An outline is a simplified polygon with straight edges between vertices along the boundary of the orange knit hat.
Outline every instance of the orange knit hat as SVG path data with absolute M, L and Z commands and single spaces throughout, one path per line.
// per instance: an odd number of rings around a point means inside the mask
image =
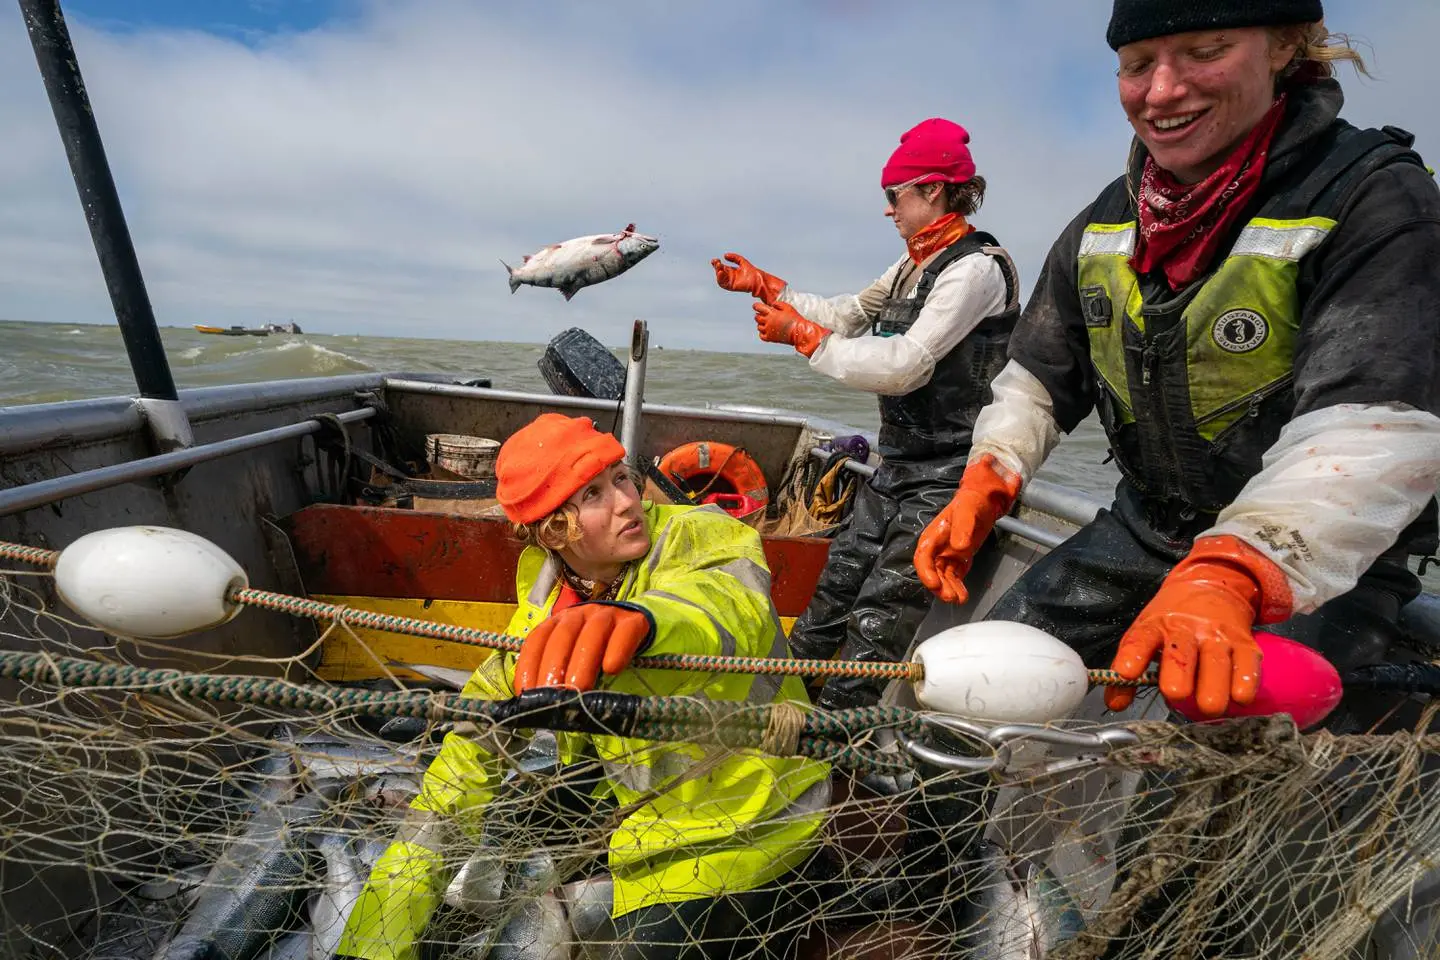
M 530 523 L 543 519 L 558 509 L 585 484 L 625 456 L 625 449 L 613 435 L 598 431 L 588 417 L 571 418 L 557 413 L 543 414 L 509 437 L 500 448 L 496 462 L 497 498 L 507 517 L 514 523 Z

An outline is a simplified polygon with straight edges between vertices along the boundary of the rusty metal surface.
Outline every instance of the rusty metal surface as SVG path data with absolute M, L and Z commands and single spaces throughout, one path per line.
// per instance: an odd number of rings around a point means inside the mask
M 307 593 L 435 600 L 454 600 L 498 603 L 513 602 L 515 567 L 522 550 L 505 521 L 380 507 L 345 507 L 317 504 L 289 516 L 284 520 Z
M 302 578 L 309 593 L 433 600 L 509 603 L 515 601 L 514 572 L 521 550 L 505 521 L 380 507 L 343 507 L 320 504 L 288 516 L 285 522 Z M 765 538 L 764 545 L 772 573 L 772 597 L 781 616 L 795 617 L 804 611 L 828 555 L 828 540 L 777 537 Z

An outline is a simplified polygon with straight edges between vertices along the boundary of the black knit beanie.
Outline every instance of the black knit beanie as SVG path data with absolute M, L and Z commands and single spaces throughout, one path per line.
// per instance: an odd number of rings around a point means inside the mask
M 1323 19 L 1322 0 L 1115 0 L 1106 39 L 1113 50 L 1144 39 L 1198 30 L 1310 23 Z

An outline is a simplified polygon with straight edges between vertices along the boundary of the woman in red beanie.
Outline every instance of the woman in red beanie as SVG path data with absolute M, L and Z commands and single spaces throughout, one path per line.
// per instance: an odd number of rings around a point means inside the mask
M 990 397 L 989 382 L 1005 364 L 1007 340 L 1018 314 L 1018 283 L 1012 260 L 990 234 L 977 232 L 967 219 L 982 205 L 986 182 L 976 174 L 966 129 L 946 119 L 929 118 L 905 133 L 881 173 L 885 208 L 908 252 L 861 293 L 830 298 L 800 292 L 734 253 L 712 262 L 721 288 L 754 295 L 757 326 L 762 340 L 792 344 L 814 368 L 844 384 L 879 395 L 881 421 L 878 448 L 884 461 L 873 478 L 859 489 L 852 514 L 832 545 L 828 564 L 806 613 L 797 623 L 790 640 L 797 657 L 902 660 L 930 606 L 931 597 L 913 570 L 912 555 L 919 535 L 955 489 L 969 451 L 974 418 Z M 871 705 L 879 700 L 881 683 L 870 679 L 848 678 L 827 681 L 818 704 L 834 709 Z
M 664 506 L 641 501 L 619 441 L 584 419 L 546 413 L 508 438 L 497 457 L 497 499 L 527 546 L 517 565 L 517 608 L 506 632 L 526 638 L 518 656 L 496 652 L 483 661 L 464 690 L 471 697 L 502 700 L 536 687 L 604 688 L 618 692 L 762 704 L 806 701 L 799 679 L 629 668 L 637 653 L 786 657 L 785 637 L 770 597 L 770 578 L 759 534 L 717 507 Z M 564 734 L 561 754 L 573 762 L 598 760 L 605 774 L 600 800 L 627 812 L 611 837 L 607 861 L 613 896 L 610 922 L 586 934 L 586 957 L 658 960 L 682 954 L 722 958 L 783 955 L 797 928 L 797 871 L 817 848 L 829 793 L 828 764 L 747 750 L 717 751 L 690 744 Z M 370 960 L 409 960 L 450 879 L 441 830 L 476 830 L 506 764 L 470 730 L 449 733 L 414 803 L 403 835 L 381 856 L 347 926 L 340 953 Z M 512 923 L 516 936 L 536 920 L 526 909 Z

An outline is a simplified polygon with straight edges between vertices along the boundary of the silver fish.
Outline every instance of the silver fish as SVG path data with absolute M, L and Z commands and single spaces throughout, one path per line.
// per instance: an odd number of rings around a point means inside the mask
M 560 897 L 565 906 L 573 932 L 576 942 L 582 942 L 592 937 L 611 916 L 613 908 L 613 879 L 608 873 L 569 883 L 559 888 Z
M 315 842 L 326 863 L 324 883 L 310 904 L 312 936 L 309 952 L 310 960 L 331 960 L 338 947 L 351 912 L 360 897 L 369 873 L 353 852 L 350 839 L 340 834 L 324 833 Z
M 405 662 L 390 660 L 387 665 L 409 670 L 435 682 L 442 683 L 456 690 L 462 690 L 473 674 L 474 670 L 465 670 L 434 665 Z
M 364 870 L 367 875 L 372 872 L 377 861 L 390 846 L 391 840 L 375 837 L 367 837 L 358 844 L 357 854 Z
M 293 799 L 298 782 L 297 773 L 292 754 L 294 739 L 293 733 L 288 726 L 282 724 L 272 731 L 270 738 L 283 746 L 260 757 L 241 769 L 243 776 L 242 796 L 239 800 L 237 814 L 248 817 L 264 807 L 271 807 Z
M 364 786 L 363 796 L 380 807 L 407 807 L 414 798 L 421 791 L 423 774 L 417 772 L 409 773 L 387 772 L 374 777 Z
M 539 896 L 522 903 L 498 934 L 489 954 L 491 960 L 567 960 L 571 955 L 574 936 L 564 905 L 554 892 L 548 890 Z
M 201 893 L 179 932 L 156 952 L 155 960 L 252 960 L 281 931 L 294 928 L 307 894 L 308 852 L 305 835 L 338 795 L 339 785 L 311 794 L 284 806 L 269 806 L 258 809 L 243 833 L 213 865 L 202 886 Z
M 451 907 L 485 919 L 493 919 L 499 915 L 504 904 L 503 893 L 505 875 L 504 852 L 491 844 L 481 844 L 456 873 L 444 894 L 444 902 Z
M 508 864 L 508 876 L 501 876 L 497 848 L 482 848 L 466 865 L 479 868 L 470 879 L 471 895 L 478 898 L 462 904 L 474 916 L 485 918 L 487 922 L 455 944 L 455 960 L 570 960 L 576 939 L 561 892 L 553 889 L 560 872 L 553 856 L 542 850 Z
M 1063 885 L 1041 865 L 1013 861 L 997 845 L 985 844 L 983 877 L 986 885 L 978 898 L 978 914 L 968 926 L 965 937 L 975 960 L 1037 960 L 1044 957 L 1060 943 L 1077 935 L 1084 926 L 1083 916 Z
M 296 747 L 302 769 L 311 780 L 316 782 L 343 781 L 351 782 L 385 774 L 421 773 L 428 762 L 415 749 L 388 743 L 361 743 L 331 738 L 314 737 L 297 742 Z
M 533 254 L 525 256 L 521 267 L 513 268 L 501 261 L 506 268 L 512 295 L 521 284 L 557 288 L 568 301 L 583 287 L 599 283 L 617 276 L 634 266 L 657 249 L 659 242 L 657 238 L 636 233 L 633 222 L 619 233 L 585 236 L 550 245 Z
M 307 960 L 311 956 L 313 938 L 310 931 L 299 931 L 283 935 L 277 939 L 258 955 L 257 960 Z
M 207 867 L 189 867 L 171 874 L 164 878 L 158 878 L 139 885 L 133 891 L 136 896 L 145 900 L 156 901 L 167 900 L 177 896 L 181 896 L 192 901 L 199 895 L 199 888 L 208 873 Z

